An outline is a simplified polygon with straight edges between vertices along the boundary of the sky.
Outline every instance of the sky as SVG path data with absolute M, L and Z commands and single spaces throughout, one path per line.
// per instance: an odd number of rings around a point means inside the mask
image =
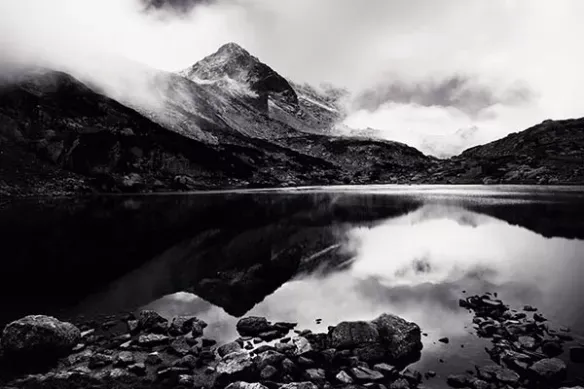
M 478 1 L 442 0 L 4 0 L 0 0 L 0 47 L 3 61 L 43 65 L 61 69 L 110 88 L 131 92 L 138 98 L 148 94 L 149 85 L 143 82 L 143 65 L 172 72 L 187 67 L 231 40 L 240 44 L 284 76 L 298 82 L 331 83 L 348 89 L 353 97 L 347 105 L 348 115 L 343 124 L 356 129 L 374 128 L 378 135 L 410 144 L 434 155 L 453 155 L 466 147 L 490 141 L 548 119 L 559 119 L 584 116 L 584 71 L 584 55 L 579 48 L 584 26 L 579 20 L 584 12 L 584 2 L 577 0 L 500 0 Z

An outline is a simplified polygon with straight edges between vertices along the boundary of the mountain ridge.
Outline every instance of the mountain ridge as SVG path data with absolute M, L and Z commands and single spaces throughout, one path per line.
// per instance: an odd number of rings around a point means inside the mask
M 158 111 L 150 111 L 123 100 L 116 101 L 68 74 L 56 71 L 36 69 L 0 86 L 0 196 L 75 194 L 93 192 L 142 192 L 226 188 L 352 184 L 414 183 L 584 183 L 584 171 L 577 163 L 584 158 L 584 119 L 545 122 L 488 144 L 471 148 L 452 158 L 440 159 L 425 155 L 414 148 L 399 142 L 331 134 L 331 127 L 343 114 L 339 101 L 344 91 L 329 88 L 331 95 L 321 94 L 314 88 L 287 80 L 239 46 L 231 43 L 178 74 L 163 72 L 153 73 L 164 108 Z

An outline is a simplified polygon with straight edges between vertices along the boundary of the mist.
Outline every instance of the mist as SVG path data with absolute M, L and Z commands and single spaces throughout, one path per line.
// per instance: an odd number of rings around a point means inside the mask
M 468 147 L 493 140 L 548 119 L 560 119 L 583 116 L 582 90 L 584 58 L 577 48 L 584 29 L 579 20 L 584 4 L 576 0 L 496 0 L 487 2 L 378 0 L 363 2 L 347 0 L 103 0 L 2 0 L 0 4 L 0 46 L 3 62 L 21 66 L 43 66 L 68 72 L 119 100 L 150 109 L 162 109 L 159 80 L 155 70 L 176 71 L 191 65 L 227 42 L 239 43 L 284 76 L 298 82 L 329 83 L 348 89 L 353 97 L 338 131 L 344 134 L 344 125 L 359 130 L 376 129 L 364 133 L 407 143 L 427 153 L 440 156 L 454 155 Z

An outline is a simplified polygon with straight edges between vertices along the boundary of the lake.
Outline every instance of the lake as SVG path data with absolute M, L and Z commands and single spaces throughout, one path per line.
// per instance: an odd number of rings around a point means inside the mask
M 458 300 L 472 294 L 492 292 L 515 309 L 532 304 L 547 317 L 551 328 L 569 327 L 576 343 L 584 340 L 584 187 L 476 186 L 350 186 L 133 196 L 104 196 L 81 199 L 24 200 L 1 204 L 0 226 L 3 266 L 0 282 L 3 324 L 28 313 L 54 314 L 60 318 L 103 316 L 147 307 L 167 316 L 194 314 L 209 324 L 205 335 L 226 343 L 238 337 L 234 327 L 239 317 L 250 315 L 265 316 L 270 320 L 299 322 L 299 328 L 321 332 L 344 320 L 371 320 L 386 311 L 418 323 L 425 334 L 421 360 L 413 366 L 423 372 L 434 369 L 439 377 L 432 380 L 433 387 L 446 387 L 442 377 L 488 363 L 489 357 L 483 348 L 490 343 L 475 336 L 471 314 L 458 306 Z M 571 378 L 584 377 L 582 366 L 569 364 Z M 448 336 L 449 345 L 437 340 Z

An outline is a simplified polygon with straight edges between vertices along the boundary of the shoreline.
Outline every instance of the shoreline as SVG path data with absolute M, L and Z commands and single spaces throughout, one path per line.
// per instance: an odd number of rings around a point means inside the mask
M 51 359 L 52 369 L 46 368 L 31 375 L 26 371 L 36 356 L 30 349 L 23 367 L 9 350 L 15 345 L 6 340 L 13 325 L 7 325 L 3 335 L 3 386 L 25 388 L 66 388 L 81 384 L 95 388 L 118 387 L 165 388 L 190 387 L 245 389 L 348 388 L 398 389 L 431 387 L 440 380 L 445 380 L 450 387 L 475 389 L 505 387 L 538 388 L 560 388 L 566 377 L 566 364 L 557 358 L 574 339 L 567 328 L 551 329 L 545 317 L 534 307 L 526 306 L 520 310 L 510 309 L 494 293 L 467 297 L 459 301 L 460 309 L 467 309 L 473 316 L 474 329 L 478 337 L 491 340 L 492 348 L 485 349 L 494 364 L 476 367 L 476 371 L 439 377 L 432 371 L 419 372 L 407 367 L 424 353 L 421 342 L 422 330 L 415 324 L 387 313 L 371 321 L 343 322 L 329 328 L 328 333 L 316 333 L 298 329 L 295 323 L 271 323 L 261 317 L 248 317 L 240 319 L 236 326 L 241 338 L 220 345 L 204 336 L 205 323 L 194 317 L 178 317 L 168 321 L 153 311 L 141 311 L 137 314 L 107 316 L 101 321 L 79 319 L 74 322 L 77 333 L 67 352 Z M 584 345 L 571 345 L 570 354 L 573 363 L 584 363 Z M 17 369 L 25 368 L 20 375 L 14 375 Z M 448 346 L 448 337 L 439 340 Z

